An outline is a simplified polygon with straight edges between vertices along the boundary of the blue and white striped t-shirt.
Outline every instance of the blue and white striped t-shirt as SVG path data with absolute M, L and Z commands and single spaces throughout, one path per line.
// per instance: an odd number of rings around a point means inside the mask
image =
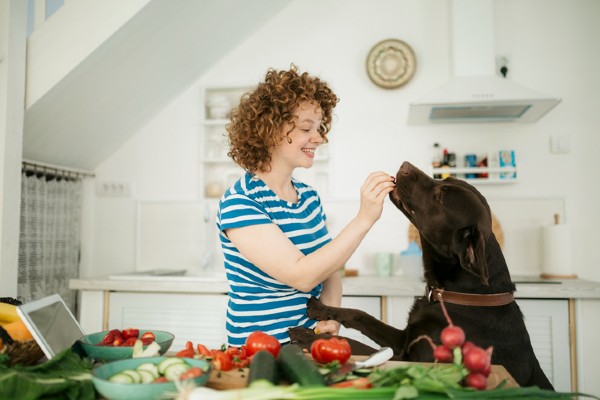
M 247 173 L 225 192 L 220 202 L 217 221 L 224 258 L 224 265 L 230 287 L 226 326 L 229 346 L 240 346 L 244 344 L 248 335 L 257 329 L 274 336 L 282 343 L 289 342 L 288 328 L 300 326 L 313 329 L 317 321 L 307 318 L 306 303 L 311 296 L 319 297 L 322 289 L 322 284 L 318 285 L 309 292 L 302 292 L 276 280 L 251 263 L 241 254 L 224 233 L 225 229 L 261 224 L 275 223 L 303 254 L 309 254 L 329 242 L 331 238 L 325 224 L 326 218 L 317 192 L 309 186 L 294 179 L 292 181 L 298 195 L 298 203 L 293 203 L 281 200 L 262 180 Z

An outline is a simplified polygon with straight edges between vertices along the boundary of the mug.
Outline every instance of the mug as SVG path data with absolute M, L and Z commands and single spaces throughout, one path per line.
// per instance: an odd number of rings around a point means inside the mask
M 393 258 L 393 253 L 377 253 L 375 257 L 375 265 L 377 272 L 380 276 L 392 276 Z

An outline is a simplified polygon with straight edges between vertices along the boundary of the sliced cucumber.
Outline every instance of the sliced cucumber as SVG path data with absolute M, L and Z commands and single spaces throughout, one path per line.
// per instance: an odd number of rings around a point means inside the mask
M 175 363 L 170 365 L 165 369 L 164 376 L 170 381 L 174 381 L 178 380 L 181 375 L 187 371 L 190 367 L 188 364 L 184 363 Z
M 158 378 L 160 376 L 157 364 L 147 362 L 138 366 L 136 369 L 138 372 L 145 371 L 150 372 L 154 378 Z
M 167 368 L 172 365 L 175 364 L 185 364 L 184 360 L 182 358 L 176 357 L 170 357 L 165 359 L 158 364 L 158 371 L 159 373 L 164 375 Z
M 120 373 L 125 374 L 126 374 L 132 377 L 133 383 L 140 383 L 142 382 L 142 378 L 138 371 L 133 370 L 125 370 Z
M 114 375 L 109 378 L 109 381 L 115 383 L 120 383 L 129 384 L 134 383 L 134 381 L 132 377 L 128 374 L 122 372 Z
M 146 370 L 137 370 L 137 372 L 141 377 L 141 383 L 150 383 L 154 381 L 156 379 L 155 378 L 151 372 Z

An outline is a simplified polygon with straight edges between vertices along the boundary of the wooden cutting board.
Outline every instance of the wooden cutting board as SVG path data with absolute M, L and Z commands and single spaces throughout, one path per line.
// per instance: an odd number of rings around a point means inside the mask
M 208 387 L 219 390 L 237 389 L 246 387 L 248 376 L 248 368 L 244 368 L 228 371 L 212 371 L 211 376 L 207 384 Z M 493 365 L 491 374 L 488 378 L 488 389 L 494 388 L 505 379 L 507 380 L 505 387 L 517 387 L 519 386 L 513 378 L 502 365 Z M 392 368 L 401 366 L 418 365 L 433 365 L 430 363 L 417 363 L 397 361 L 387 361 L 382 368 Z M 351 360 L 363 360 L 366 356 L 355 356 Z

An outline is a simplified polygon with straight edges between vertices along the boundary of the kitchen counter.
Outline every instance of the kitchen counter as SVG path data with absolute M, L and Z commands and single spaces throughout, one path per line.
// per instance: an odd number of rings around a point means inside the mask
M 197 276 L 147 276 L 141 275 L 137 277 L 129 277 L 125 279 L 118 279 L 106 277 L 70 280 L 70 288 L 83 291 L 107 291 L 173 293 L 200 293 L 213 294 L 228 293 L 228 284 L 224 277 L 220 276 L 201 277 Z M 552 280 L 529 276 L 514 276 L 513 280 L 516 284 L 515 298 L 539 298 L 600 299 L 600 283 L 581 279 Z M 356 296 L 418 296 L 424 293 L 424 282 L 417 279 L 406 278 L 402 276 L 383 277 L 382 276 L 364 276 L 343 278 L 343 290 L 345 295 Z

